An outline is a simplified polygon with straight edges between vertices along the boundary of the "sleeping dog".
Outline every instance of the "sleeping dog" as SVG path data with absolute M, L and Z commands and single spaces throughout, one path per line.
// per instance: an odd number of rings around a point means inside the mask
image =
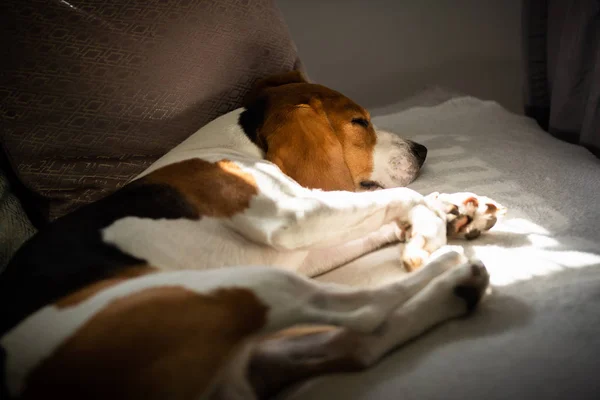
M 324 373 L 368 367 L 392 349 L 442 321 L 465 314 L 477 304 L 489 282 L 484 265 L 444 246 L 448 236 L 472 239 L 492 227 L 504 208 L 489 198 L 468 193 L 421 195 L 404 187 L 415 178 L 426 157 L 426 147 L 373 127 L 367 111 L 342 94 L 320 85 L 308 83 L 297 71 L 265 79 L 249 95 L 245 106 L 212 121 L 122 189 L 51 223 L 21 247 L 0 279 L 2 382 L 4 394 L 14 398 L 191 399 L 205 398 L 250 399 L 269 395 L 290 383 Z M 403 241 L 398 260 L 411 272 L 406 279 L 374 289 L 359 289 L 321 283 L 310 279 L 382 246 Z M 285 330 L 301 324 L 326 324 L 325 328 Z

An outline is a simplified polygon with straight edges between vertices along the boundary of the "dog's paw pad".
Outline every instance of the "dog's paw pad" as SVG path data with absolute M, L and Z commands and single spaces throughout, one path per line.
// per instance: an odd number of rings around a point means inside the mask
M 463 228 L 469 224 L 472 220 L 469 216 L 465 215 L 461 215 L 457 216 L 453 215 L 448 215 L 447 220 L 447 233 L 450 237 L 460 232 Z

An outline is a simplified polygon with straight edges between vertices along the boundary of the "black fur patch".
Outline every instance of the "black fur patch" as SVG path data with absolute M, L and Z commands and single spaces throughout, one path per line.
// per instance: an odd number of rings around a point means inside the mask
M 198 211 L 193 207 L 173 188 L 166 185 L 148 184 L 141 179 L 99 201 L 81 208 L 53 222 L 36 234 L 20 248 L 0 277 L 0 336 L 12 328 L 31 313 L 86 285 L 111 276 L 131 266 L 146 262 L 126 254 L 114 247 L 103 242 L 101 238 L 101 230 L 119 219 L 129 216 L 157 219 L 199 218 Z
M 245 110 L 240 115 L 238 122 L 247 137 L 264 151 L 266 152 L 265 144 L 260 141 L 258 137 L 258 132 L 264 121 L 267 102 L 266 98 L 262 97 L 256 99 L 252 104 L 247 106 Z

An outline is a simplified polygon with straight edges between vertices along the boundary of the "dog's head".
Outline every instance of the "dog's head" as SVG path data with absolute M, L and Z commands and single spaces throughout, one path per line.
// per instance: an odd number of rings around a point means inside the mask
M 374 127 L 366 110 L 341 93 L 320 85 L 308 83 L 298 71 L 275 76 L 259 82 L 246 99 L 245 110 L 240 117 L 240 124 L 253 142 L 263 149 L 266 159 L 276 164 L 286 174 L 305 187 L 326 190 L 360 191 L 405 186 L 415 179 L 426 157 L 427 149 L 419 144 Z

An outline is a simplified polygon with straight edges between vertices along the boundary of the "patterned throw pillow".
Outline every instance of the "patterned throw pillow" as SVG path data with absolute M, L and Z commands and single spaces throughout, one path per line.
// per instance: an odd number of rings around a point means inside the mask
M 97 200 L 118 188 L 210 120 L 239 106 L 245 94 L 256 80 L 271 74 L 301 68 L 296 51 L 282 16 L 272 0 L 168 0 L 94 1 L 86 0 L 50 1 L 42 0 L 7 0 L 4 4 L 0 30 L 8 56 L 0 68 L 0 115 L 3 121 L 1 136 L 4 151 L 19 179 L 33 194 L 23 205 L 42 213 L 42 220 L 51 220 L 72 210 L 77 206 Z

